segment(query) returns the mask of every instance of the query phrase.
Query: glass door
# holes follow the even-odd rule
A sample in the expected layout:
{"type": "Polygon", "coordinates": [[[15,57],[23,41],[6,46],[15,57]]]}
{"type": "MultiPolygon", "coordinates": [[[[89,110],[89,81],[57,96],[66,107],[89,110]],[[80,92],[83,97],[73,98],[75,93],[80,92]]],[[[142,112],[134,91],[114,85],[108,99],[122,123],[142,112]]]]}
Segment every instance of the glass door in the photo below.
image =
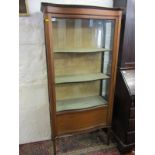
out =
{"type": "Polygon", "coordinates": [[[56,94],[56,108],[57,112],[71,110],[78,110],[85,109],[102,106],[107,106],[108,102],[108,97],[110,84],[111,72],[111,63],[112,59],[114,28],[114,20],[92,19],[76,19],[52,18],[52,26],[54,61],[55,72],[56,94]]]}

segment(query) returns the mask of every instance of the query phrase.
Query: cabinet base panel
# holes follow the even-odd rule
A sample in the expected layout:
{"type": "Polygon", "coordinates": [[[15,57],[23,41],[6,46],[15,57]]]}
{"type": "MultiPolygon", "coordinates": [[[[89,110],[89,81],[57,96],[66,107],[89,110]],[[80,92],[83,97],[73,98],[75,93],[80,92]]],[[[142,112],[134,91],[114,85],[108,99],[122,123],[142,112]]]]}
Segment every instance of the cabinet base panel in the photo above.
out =
{"type": "Polygon", "coordinates": [[[101,125],[96,127],[80,130],[75,132],[72,132],[58,135],[54,138],[56,139],[64,137],[78,135],[79,134],[83,134],[91,132],[96,132],[97,130],[110,128],[110,126],[101,125]]]}
{"type": "Polygon", "coordinates": [[[107,115],[107,106],[102,106],[104,107],[98,107],[93,109],[89,109],[82,111],[78,111],[68,112],[57,114],[56,118],[56,122],[57,126],[56,127],[57,129],[56,136],[62,136],[60,135],[70,134],[82,131],[87,130],[94,128],[101,128],[107,126],[107,121],[106,123],[107,115]]]}

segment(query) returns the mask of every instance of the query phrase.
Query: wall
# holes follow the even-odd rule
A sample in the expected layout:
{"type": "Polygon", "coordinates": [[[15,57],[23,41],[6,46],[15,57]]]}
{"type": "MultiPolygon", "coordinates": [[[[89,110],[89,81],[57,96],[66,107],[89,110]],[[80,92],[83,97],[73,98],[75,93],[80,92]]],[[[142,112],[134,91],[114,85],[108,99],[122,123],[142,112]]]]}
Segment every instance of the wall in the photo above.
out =
{"type": "MultiPolygon", "coordinates": [[[[20,17],[19,20],[19,60],[19,73],[20,71],[19,80],[20,78],[19,85],[20,85],[19,92],[20,97],[19,98],[19,128],[20,132],[19,134],[20,138],[19,140],[20,144],[38,141],[46,140],[51,138],[50,122],[49,113],[48,97],[47,82],[46,63],[45,52],[44,38],[43,25],[43,19],[42,14],[40,11],[40,0],[28,0],[30,16],[26,17],[20,17]]],[[[76,4],[93,5],[99,6],[112,7],[114,1],[110,0],[75,0],[50,0],[49,2],[54,3],[76,4]]],[[[43,2],[47,2],[47,0],[43,2]]]]}

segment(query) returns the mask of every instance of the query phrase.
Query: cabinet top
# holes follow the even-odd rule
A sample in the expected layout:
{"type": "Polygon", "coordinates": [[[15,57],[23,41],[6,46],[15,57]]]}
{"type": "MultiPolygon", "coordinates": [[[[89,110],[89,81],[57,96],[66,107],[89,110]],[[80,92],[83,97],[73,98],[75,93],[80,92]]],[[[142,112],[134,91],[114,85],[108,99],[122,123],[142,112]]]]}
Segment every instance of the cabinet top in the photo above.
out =
{"type": "MultiPolygon", "coordinates": [[[[46,3],[42,2],[41,5],[41,11],[45,13],[58,13],[58,9],[54,9],[54,8],[65,9],[74,9],[69,11],[73,11],[74,14],[74,11],[72,10],[76,9],[90,9],[103,11],[104,10],[106,11],[119,12],[121,13],[122,12],[122,8],[116,8],[102,7],[98,6],[82,5],[74,5],[62,4],[46,3]]],[[[80,10],[79,10],[78,14],[79,12],[79,14],[81,13],[80,10]]],[[[121,14],[116,14],[119,15],[121,14]]]]}

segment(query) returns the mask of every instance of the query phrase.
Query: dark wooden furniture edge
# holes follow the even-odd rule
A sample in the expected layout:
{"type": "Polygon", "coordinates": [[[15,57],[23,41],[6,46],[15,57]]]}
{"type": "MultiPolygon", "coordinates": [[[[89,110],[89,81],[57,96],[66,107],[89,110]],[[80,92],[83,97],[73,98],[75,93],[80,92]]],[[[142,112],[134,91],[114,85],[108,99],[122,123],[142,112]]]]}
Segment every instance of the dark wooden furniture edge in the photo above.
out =
{"type": "Polygon", "coordinates": [[[135,66],[128,66],[126,67],[118,67],[118,70],[135,70],[135,66]]]}
{"type": "MultiPolygon", "coordinates": [[[[124,76],[122,75],[121,75],[125,83],[130,96],[133,96],[134,98],[135,94],[134,95],[132,94],[131,93],[130,89],[124,76]]],[[[131,69],[133,68],[129,68],[125,70],[135,70],[135,68],[131,69]]],[[[122,71],[121,69],[120,72],[122,71]]]]}
{"type": "Polygon", "coordinates": [[[51,6],[55,7],[70,8],[87,8],[91,9],[89,8],[94,9],[108,10],[113,11],[123,11],[124,10],[123,6],[122,8],[118,8],[114,7],[116,8],[104,7],[97,6],[87,5],[76,5],[72,4],[72,5],[67,4],[63,4],[49,3],[42,2],[41,5],[41,10],[43,13],[44,7],[51,6]]]}
{"type": "Polygon", "coordinates": [[[135,148],[135,143],[129,144],[128,145],[124,144],[116,134],[112,131],[112,134],[117,142],[117,147],[121,153],[125,153],[132,150],[133,148],[134,146],[135,148]]]}
{"type": "Polygon", "coordinates": [[[128,68],[135,68],[135,43],[134,45],[135,39],[134,41],[135,35],[135,28],[134,24],[135,20],[135,0],[114,0],[113,6],[116,7],[121,8],[119,7],[123,8],[122,24],[121,33],[121,39],[120,50],[119,54],[118,65],[119,67],[128,68]]]}

